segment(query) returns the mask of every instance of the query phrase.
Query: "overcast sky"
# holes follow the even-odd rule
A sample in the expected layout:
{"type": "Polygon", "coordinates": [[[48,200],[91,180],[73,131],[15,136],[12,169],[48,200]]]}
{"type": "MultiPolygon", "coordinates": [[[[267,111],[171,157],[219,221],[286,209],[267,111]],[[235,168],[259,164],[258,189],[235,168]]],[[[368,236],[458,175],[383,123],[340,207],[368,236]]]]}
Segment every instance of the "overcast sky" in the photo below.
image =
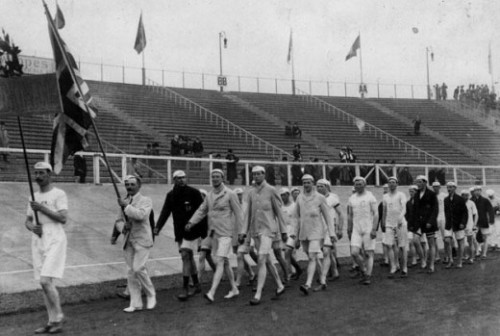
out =
{"type": "MultiPolygon", "coordinates": [[[[228,48],[223,51],[224,73],[234,75],[291,78],[291,67],[286,61],[291,27],[293,32],[296,79],[359,82],[360,74],[358,57],[345,62],[345,56],[360,31],[364,78],[365,82],[426,84],[426,46],[432,47],[435,57],[431,65],[431,83],[447,82],[450,87],[462,83],[491,83],[488,67],[488,43],[492,45],[495,81],[500,75],[500,1],[490,0],[449,1],[423,0],[308,0],[255,0],[251,1],[223,0],[58,0],[65,17],[67,26],[60,33],[78,60],[87,61],[141,67],[141,58],[133,49],[139,16],[142,9],[147,41],[145,56],[147,68],[152,68],[217,74],[219,70],[219,54],[218,33],[225,30],[228,40],[228,48]]],[[[0,24],[23,50],[23,54],[52,57],[45,15],[41,0],[0,0],[0,24]]],[[[55,0],[47,0],[50,9],[55,15],[55,0]]]]}

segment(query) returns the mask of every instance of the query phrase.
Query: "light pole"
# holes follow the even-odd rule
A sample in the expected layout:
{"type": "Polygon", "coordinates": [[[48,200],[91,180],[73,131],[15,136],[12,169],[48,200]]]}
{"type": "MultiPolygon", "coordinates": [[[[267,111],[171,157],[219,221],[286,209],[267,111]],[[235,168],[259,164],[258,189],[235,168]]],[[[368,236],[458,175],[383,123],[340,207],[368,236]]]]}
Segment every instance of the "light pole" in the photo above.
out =
{"type": "Polygon", "coordinates": [[[222,41],[224,44],[224,48],[227,48],[227,41],[226,34],[224,31],[220,31],[222,32],[219,32],[219,41],[220,61],[220,75],[219,79],[220,91],[223,92],[224,80],[223,76],[222,57],[222,41]]]}
{"type": "Polygon", "coordinates": [[[426,61],[427,79],[427,97],[430,101],[431,97],[430,76],[429,75],[429,51],[430,53],[431,59],[433,62],[434,55],[431,47],[426,47],[426,61]]]}

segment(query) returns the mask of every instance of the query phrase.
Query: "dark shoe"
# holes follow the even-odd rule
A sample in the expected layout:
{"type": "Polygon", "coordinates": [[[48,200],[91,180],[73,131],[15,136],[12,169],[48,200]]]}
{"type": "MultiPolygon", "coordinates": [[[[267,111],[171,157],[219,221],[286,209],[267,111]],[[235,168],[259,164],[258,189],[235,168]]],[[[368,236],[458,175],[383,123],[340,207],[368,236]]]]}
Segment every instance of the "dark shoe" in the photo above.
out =
{"type": "Polygon", "coordinates": [[[365,285],[370,285],[371,283],[371,276],[369,275],[365,275],[363,279],[363,280],[362,284],[365,285]]]}
{"type": "Polygon", "coordinates": [[[453,268],[453,265],[455,265],[451,262],[449,263],[445,266],[445,269],[449,269],[453,268]]]}
{"type": "Polygon", "coordinates": [[[299,288],[302,293],[307,296],[308,294],[309,296],[309,286],[305,285],[301,285],[300,288],[299,288]]]}
{"type": "Polygon", "coordinates": [[[428,274],[432,274],[436,271],[432,268],[429,268],[427,271],[428,274]]]}
{"type": "Polygon", "coordinates": [[[53,322],[51,326],[48,331],[48,334],[57,334],[62,332],[62,321],[60,322],[53,322]]]}
{"type": "Polygon", "coordinates": [[[407,278],[408,276],[407,272],[403,271],[402,270],[400,277],[403,278],[407,278]]]}
{"type": "Polygon", "coordinates": [[[294,275],[292,275],[291,279],[294,280],[298,280],[303,272],[301,269],[298,269],[294,275]]]}
{"type": "Polygon", "coordinates": [[[118,291],[117,296],[123,299],[129,300],[130,299],[130,295],[124,294],[126,293],[119,292],[118,291]]]}
{"type": "Polygon", "coordinates": [[[45,326],[39,328],[34,331],[34,334],[41,334],[48,333],[51,327],[52,327],[52,323],[51,325],[50,323],[45,326]]]}
{"type": "Polygon", "coordinates": [[[329,278],[328,279],[329,282],[333,282],[339,279],[340,277],[340,275],[336,275],[338,276],[334,276],[329,278]]]}
{"type": "Polygon", "coordinates": [[[389,279],[394,279],[397,272],[397,271],[393,272],[390,272],[388,276],[389,279]]]}
{"type": "Polygon", "coordinates": [[[187,296],[191,297],[197,294],[200,294],[202,291],[201,286],[202,285],[198,284],[194,286],[195,289],[187,294],[189,295],[187,296]]]}
{"type": "Polygon", "coordinates": [[[380,265],[382,267],[389,267],[390,265],[390,264],[385,262],[381,262],[380,265]]]}
{"type": "Polygon", "coordinates": [[[209,303],[213,303],[214,301],[213,295],[212,297],[209,293],[205,293],[204,296],[204,297],[209,303]]]}
{"type": "Polygon", "coordinates": [[[326,291],[327,289],[327,285],[325,284],[320,284],[320,285],[314,288],[313,291],[315,292],[322,291],[326,291]]]}
{"type": "Polygon", "coordinates": [[[250,305],[255,306],[260,304],[260,299],[253,298],[249,301],[250,305]]]}
{"type": "Polygon", "coordinates": [[[285,287],[281,288],[283,289],[277,289],[275,293],[276,296],[278,296],[282,295],[285,291],[285,287]]]}
{"type": "Polygon", "coordinates": [[[177,294],[177,298],[178,300],[184,302],[182,301],[187,301],[190,295],[188,294],[190,293],[182,293],[178,295],[177,294]]]}
{"type": "Polygon", "coordinates": [[[253,274],[255,275],[251,278],[249,280],[247,285],[249,286],[253,286],[257,278],[257,275],[253,274]]]}

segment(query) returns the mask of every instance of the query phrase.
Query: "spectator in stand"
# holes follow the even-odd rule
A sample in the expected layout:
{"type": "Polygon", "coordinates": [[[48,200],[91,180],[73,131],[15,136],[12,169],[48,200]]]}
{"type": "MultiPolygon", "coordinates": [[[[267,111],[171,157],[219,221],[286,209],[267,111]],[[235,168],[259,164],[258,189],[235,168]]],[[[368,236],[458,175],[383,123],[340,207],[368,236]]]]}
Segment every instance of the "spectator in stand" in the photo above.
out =
{"type": "Polygon", "coordinates": [[[86,179],[87,169],[85,158],[80,155],[76,154],[73,159],[74,163],[74,169],[75,183],[85,183],[86,179]]]}
{"type": "Polygon", "coordinates": [[[171,156],[180,156],[181,152],[181,148],[179,135],[175,134],[171,141],[171,148],[170,152],[171,156]]]}
{"type": "Polygon", "coordinates": [[[344,146],[340,149],[339,154],[339,158],[341,163],[345,163],[348,162],[347,149],[347,148],[348,147],[344,146]]]}
{"type": "Polygon", "coordinates": [[[302,131],[298,125],[298,122],[295,122],[292,127],[292,132],[294,137],[296,137],[301,138],[302,136],[302,131]]]}
{"type": "Polygon", "coordinates": [[[302,184],[302,180],[301,179],[303,174],[300,163],[300,160],[297,159],[293,161],[297,163],[293,165],[292,165],[291,169],[292,177],[292,184],[293,186],[297,186],[302,184]]]}
{"type": "Polygon", "coordinates": [[[442,86],[441,87],[441,98],[442,100],[446,100],[447,98],[447,88],[448,88],[446,84],[446,83],[443,82],[442,86]]]}
{"type": "Polygon", "coordinates": [[[234,185],[234,182],[237,177],[237,164],[239,160],[239,158],[234,154],[232,149],[228,149],[227,153],[226,158],[228,161],[226,165],[227,173],[227,179],[230,185],[234,185]]]}
{"type": "Polygon", "coordinates": [[[152,145],[152,155],[157,156],[159,156],[160,155],[159,144],[158,142],[154,142],[152,145]]]}
{"type": "MultiPolygon", "coordinates": [[[[0,147],[9,148],[10,142],[10,140],[8,132],[6,128],[5,122],[1,121],[3,122],[0,122],[0,147]]],[[[3,157],[3,161],[9,163],[9,153],[7,152],[0,152],[0,153],[3,157]]]]}
{"type": "Polygon", "coordinates": [[[460,89],[458,85],[454,91],[454,92],[453,96],[454,100],[458,100],[459,96],[460,89]]]}
{"type": "Polygon", "coordinates": [[[192,144],[192,148],[193,154],[195,157],[199,157],[203,156],[204,149],[203,144],[198,136],[197,136],[193,142],[192,144]]]}
{"type": "Polygon", "coordinates": [[[294,161],[302,161],[301,149],[301,145],[297,143],[297,144],[294,145],[293,153],[294,159],[294,161]]]}
{"type": "Polygon", "coordinates": [[[462,101],[465,99],[465,92],[463,84],[461,87],[460,85],[459,100],[462,101]]]}
{"type": "Polygon", "coordinates": [[[287,121],[287,124],[285,126],[285,135],[290,136],[294,135],[293,134],[292,127],[292,125],[290,121],[287,121]]]}
{"type": "MultiPolygon", "coordinates": [[[[288,180],[288,169],[287,165],[280,165],[279,168],[279,174],[282,187],[283,186],[287,186],[289,185],[288,180]]],[[[282,161],[284,162],[288,162],[288,160],[287,156],[283,156],[282,161]]]]}
{"type": "Polygon", "coordinates": [[[352,149],[348,146],[347,149],[347,157],[348,161],[346,162],[355,163],[357,158],[352,149]]]}
{"type": "Polygon", "coordinates": [[[273,164],[271,163],[270,163],[265,166],[265,179],[267,183],[273,186],[277,185],[276,184],[275,177],[275,168],[273,164]]]}
{"type": "MultiPolygon", "coordinates": [[[[223,169],[223,165],[222,162],[213,162],[212,167],[212,169],[221,169],[221,170],[223,169]]],[[[221,155],[217,153],[214,157],[215,159],[220,160],[222,159],[221,155]]]]}
{"type": "Polygon", "coordinates": [[[413,120],[414,128],[414,135],[420,135],[420,130],[421,122],[420,115],[417,115],[415,119],[413,120]]]}
{"type": "Polygon", "coordinates": [[[404,167],[399,169],[398,172],[398,176],[399,184],[402,185],[412,185],[413,183],[413,178],[409,170],[409,167],[407,166],[404,167]]]}
{"type": "Polygon", "coordinates": [[[435,96],[436,100],[441,100],[441,90],[439,84],[435,84],[434,86],[435,92],[435,96]]]}

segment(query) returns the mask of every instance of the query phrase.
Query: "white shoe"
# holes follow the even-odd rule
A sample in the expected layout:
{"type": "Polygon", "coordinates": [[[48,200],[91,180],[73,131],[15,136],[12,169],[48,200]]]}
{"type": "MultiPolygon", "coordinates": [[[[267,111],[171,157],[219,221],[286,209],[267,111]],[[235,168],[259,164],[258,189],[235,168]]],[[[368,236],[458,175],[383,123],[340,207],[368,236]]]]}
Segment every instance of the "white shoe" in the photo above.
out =
{"type": "Polygon", "coordinates": [[[138,311],[140,311],[144,308],[140,307],[136,307],[130,306],[122,310],[127,313],[132,313],[138,311]]]}
{"type": "Polygon", "coordinates": [[[155,308],[157,303],[156,298],[156,296],[150,296],[152,297],[147,297],[147,304],[146,309],[151,310],[155,308]]]}
{"type": "Polygon", "coordinates": [[[233,290],[231,291],[225,296],[223,297],[226,299],[230,299],[238,296],[239,295],[239,291],[237,290],[233,290]]]}

